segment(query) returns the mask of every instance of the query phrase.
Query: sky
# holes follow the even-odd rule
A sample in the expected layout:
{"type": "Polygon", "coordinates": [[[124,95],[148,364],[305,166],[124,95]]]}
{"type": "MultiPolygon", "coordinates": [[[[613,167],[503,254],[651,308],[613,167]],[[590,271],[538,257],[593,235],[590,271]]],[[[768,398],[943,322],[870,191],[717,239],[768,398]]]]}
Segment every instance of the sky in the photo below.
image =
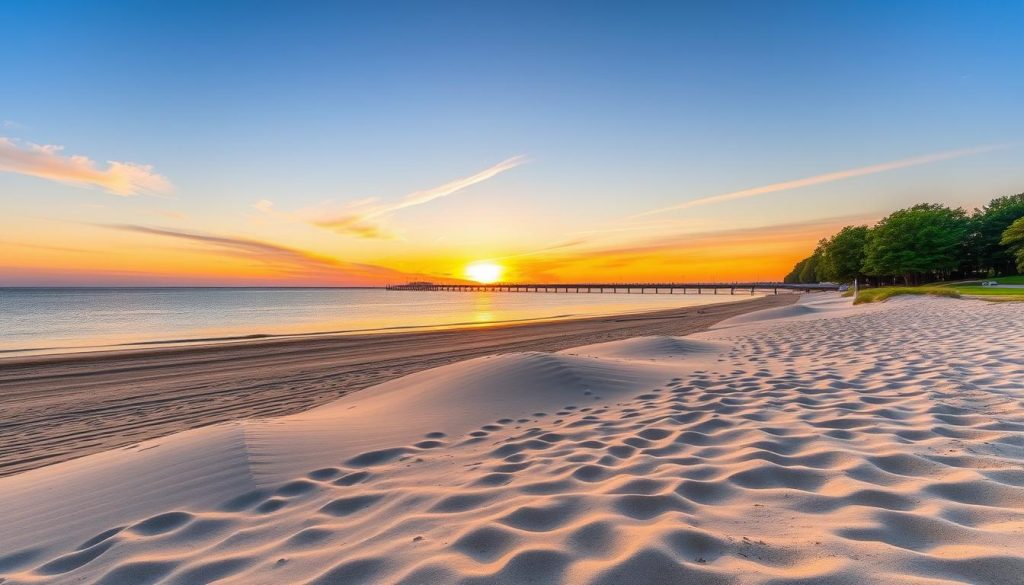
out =
{"type": "Polygon", "coordinates": [[[261,285],[365,285],[467,278],[466,266],[482,262],[499,265],[506,282],[778,280],[818,242],[847,224],[873,223],[895,209],[926,201],[972,209],[997,196],[1024,192],[1024,2],[530,2],[204,2],[11,0],[0,15],[0,286],[261,285]]]}

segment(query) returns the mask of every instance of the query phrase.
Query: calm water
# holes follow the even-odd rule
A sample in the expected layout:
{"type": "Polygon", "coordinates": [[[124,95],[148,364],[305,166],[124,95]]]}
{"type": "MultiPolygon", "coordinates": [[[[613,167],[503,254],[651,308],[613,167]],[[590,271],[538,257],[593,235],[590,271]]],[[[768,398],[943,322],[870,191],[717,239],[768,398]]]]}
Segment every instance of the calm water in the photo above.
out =
{"type": "Polygon", "coordinates": [[[712,295],[485,293],[440,292],[404,292],[373,289],[246,288],[78,288],[0,288],[0,356],[77,351],[218,340],[223,342],[245,337],[327,333],[354,333],[387,330],[467,326],[530,320],[561,319],[688,306],[749,298],[744,296],[712,295]]]}

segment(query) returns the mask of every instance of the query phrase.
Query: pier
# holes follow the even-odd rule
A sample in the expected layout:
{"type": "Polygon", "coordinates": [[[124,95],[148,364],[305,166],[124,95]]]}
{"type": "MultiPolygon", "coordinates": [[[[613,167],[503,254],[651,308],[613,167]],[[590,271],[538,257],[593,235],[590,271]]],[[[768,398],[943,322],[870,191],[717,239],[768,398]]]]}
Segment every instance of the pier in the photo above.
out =
{"type": "Polygon", "coordinates": [[[440,284],[428,282],[413,282],[405,284],[385,286],[387,290],[398,291],[488,292],[540,293],[615,294],[753,294],[760,292],[767,294],[777,294],[788,292],[806,292],[835,291],[839,289],[838,284],[791,284],[775,282],[713,282],[709,283],[699,282],[685,283],[681,282],[663,283],[545,283],[440,284]]]}

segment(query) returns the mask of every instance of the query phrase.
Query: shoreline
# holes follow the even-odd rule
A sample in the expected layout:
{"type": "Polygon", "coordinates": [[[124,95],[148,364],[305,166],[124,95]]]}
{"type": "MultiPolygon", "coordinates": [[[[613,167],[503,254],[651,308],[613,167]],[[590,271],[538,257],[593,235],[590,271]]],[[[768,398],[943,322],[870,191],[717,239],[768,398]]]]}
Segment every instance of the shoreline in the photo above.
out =
{"type": "MultiPolygon", "coordinates": [[[[569,314],[545,317],[503,320],[479,323],[475,322],[461,322],[432,325],[416,325],[361,329],[301,332],[297,333],[255,333],[230,336],[220,336],[197,338],[154,340],[96,345],[89,345],[11,349],[0,349],[0,367],[4,360],[29,357],[92,354],[100,354],[148,349],[161,350],[182,347],[206,347],[214,345],[241,343],[257,340],[285,340],[336,336],[377,335],[392,333],[471,329],[516,324],[569,320],[584,318],[569,314]]],[[[652,312],[640,310],[634,313],[652,312]]],[[[632,313],[618,313],[615,315],[624,315],[632,313]]]]}
{"type": "Polygon", "coordinates": [[[0,358],[0,408],[8,415],[0,430],[0,476],[5,476],[191,429],[239,419],[281,416],[308,410],[358,390],[415,372],[475,357],[522,351],[556,351],[582,345],[646,335],[689,335],[732,316],[793,303],[800,295],[779,295],[683,308],[585,318],[411,332],[258,339],[230,343],[10,357],[0,358]]]}
{"type": "MultiPolygon", "coordinates": [[[[165,331],[159,336],[141,336],[134,339],[119,339],[110,336],[84,340],[70,345],[66,340],[32,343],[11,347],[0,345],[0,364],[27,357],[101,353],[110,352],[241,343],[256,340],[276,340],[359,335],[370,335],[484,328],[509,325],[584,319],[668,311],[689,307],[749,300],[746,296],[723,295],[723,299],[707,297],[710,302],[682,306],[626,307],[609,306],[597,311],[567,312],[524,316],[508,315],[500,319],[484,321],[466,320],[464,316],[452,318],[456,320],[406,324],[379,324],[371,326],[353,325],[346,327],[339,323],[321,324],[321,329],[312,328],[271,326],[265,329],[249,327],[243,330],[229,328],[219,331],[205,330],[201,332],[193,330],[165,331]]],[[[211,287],[172,287],[167,290],[221,290],[211,287]]],[[[338,290],[376,290],[367,288],[347,287],[334,287],[338,290]]],[[[306,289],[332,290],[326,287],[308,287],[306,289]]],[[[272,290],[307,290],[285,287],[272,290]]],[[[130,288],[125,290],[154,290],[158,289],[130,288]]],[[[52,290],[70,291],[87,289],[61,289],[52,290]]],[[[552,311],[569,309],[552,307],[552,311]]],[[[100,290],[122,290],[104,287],[100,290]]],[[[35,287],[31,290],[49,290],[35,287]]],[[[0,288],[0,292],[11,289],[0,288]]],[[[265,290],[258,287],[252,290],[265,290]]]]}

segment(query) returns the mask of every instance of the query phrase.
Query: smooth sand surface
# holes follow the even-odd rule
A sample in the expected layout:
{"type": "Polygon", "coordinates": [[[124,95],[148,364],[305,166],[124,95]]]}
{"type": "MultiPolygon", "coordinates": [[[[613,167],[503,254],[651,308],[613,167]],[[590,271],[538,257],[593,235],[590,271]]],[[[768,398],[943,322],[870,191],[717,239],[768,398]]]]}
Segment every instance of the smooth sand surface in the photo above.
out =
{"type": "Polygon", "coordinates": [[[701,331],[726,318],[764,308],[791,304],[797,297],[789,294],[729,303],[636,314],[444,331],[350,336],[320,336],[189,347],[0,359],[0,476],[7,475],[197,427],[244,418],[284,415],[304,411],[352,392],[414,372],[474,357],[518,351],[555,351],[574,346],[641,335],[683,335],[701,331]]]}
{"type": "Polygon", "coordinates": [[[846,299],[814,294],[787,311],[775,308],[725,321],[713,330],[684,337],[658,335],[585,345],[553,353],[523,352],[471,359],[408,375],[296,415],[211,426],[0,478],[0,575],[9,583],[574,583],[907,584],[1020,583],[1024,567],[1024,315],[1018,304],[917,297],[852,308],[846,299]]]}

